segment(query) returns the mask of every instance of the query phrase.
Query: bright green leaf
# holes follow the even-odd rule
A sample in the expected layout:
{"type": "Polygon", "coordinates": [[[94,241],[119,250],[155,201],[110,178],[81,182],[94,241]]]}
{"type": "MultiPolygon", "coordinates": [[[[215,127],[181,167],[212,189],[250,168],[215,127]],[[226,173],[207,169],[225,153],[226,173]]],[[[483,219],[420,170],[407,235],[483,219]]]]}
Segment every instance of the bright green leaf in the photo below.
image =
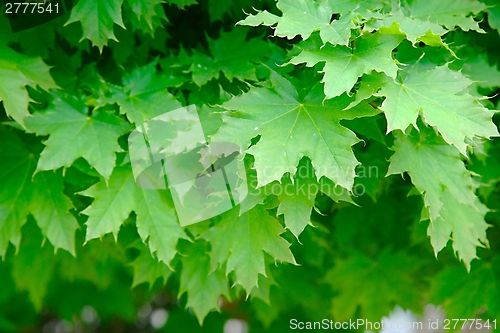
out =
{"type": "Polygon", "coordinates": [[[304,97],[300,97],[293,84],[274,73],[271,80],[273,84],[273,88],[252,88],[248,93],[235,97],[222,105],[225,109],[237,111],[223,118],[224,122],[218,133],[211,140],[223,142],[234,142],[244,149],[249,146],[251,139],[260,135],[260,140],[247,151],[255,157],[255,168],[257,172],[259,186],[265,185],[275,180],[279,181],[284,174],[288,172],[293,176],[300,159],[305,156],[310,158],[318,179],[325,175],[340,186],[350,189],[354,181],[354,169],[358,163],[350,147],[359,141],[350,130],[340,125],[339,119],[367,115],[374,109],[364,104],[347,111],[342,111],[351,101],[345,95],[323,103],[324,97],[321,85],[317,85],[304,97]]]}
{"type": "Polygon", "coordinates": [[[405,16],[402,11],[399,10],[394,12],[389,16],[383,20],[377,21],[370,25],[370,28],[374,28],[378,29],[383,26],[389,27],[396,23],[409,41],[415,46],[418,42],[423,42],[427,45],[440,47],[444,47],[450,50],[447,44],[442,41],[441,36],[449,32],[439,24],[425,20],[423,21],[405,16]]]}
{"type": "Polygon", "coordinates": [[[75,7],[71,11],[71,13],[66,25],[79,21],[81,23],[83,31],[83,36],[80,41],[84,39],[89,39],[92,43],[94,45],[98,47],[100,52],[107,43],[109,39],[116,40],[113,30],[114,28],[114,23],[125,29],[122,19],[121,8],[123,0],[97,0],[95,1],[79,1],[75,7]]]}
{"type": "Polygon", "coordinates": [[[467,141],[479,137],[490,137],[498,134],[495,126],[492,121],[492,112],[486,109],[473,97],[465,93],[460,93],[472,83],[459,72],[454,72],[445,66],[437,67],[424,71],[420,65],[416,64],[407,71],[399,82],[388,79],[384,87],[378,92],[377,96],[386,96],[385,100],[380,108],[385,112],[388,124],[388,132],[399,129],[404,131],[410,124],[416,127],[417,118],[420,113],[426,123],[437,128],[447,143],[455,146],[462,154],[466,155],[467,141]]]}
{"type": "Polygon", "coordinates": [[[119,137],[129,131],[129,125],[120,118],[102,110],[95,110],[92,116],[87,116],[87,108],[82,100],[68,96],[62,96],[56,98],[49,109],[43,113],[39,112],[26,119],[26,125],[29,130],[39,135],[51,135],[45,143],[46,147],[41,154],[36,170],[50,170],[62,167],[69,167],[78,157],[83,157],[107,180],[111,174],[115,163],[115,152],[122,151],[117,141],[119,137]]]}
{"type": "Polygon", "coordinates": [[[135,209],[137,216],[137,221],[136,223],[138,232],[142,239],[149,247],[152,253],[155,253],[159,260],[168,265],[173,258],[177,251],[176,248],[177,243],[180,238],[189,239],[178,222],[175,211],[167,202],[166,197],[167,195],[166,190],[158,191],[160,190],[139,189],[140,196],[135,209]]]}
{"type": "Polygon", "coordinates": [[[162,0],[127,0],[128,3],[132,11],[136,16],[137,21],[136,25],[142,29],[140,30],[146,31],[153,34],[157,27],[161,26],[161,20],[167,20],[162,5],[166,1],[162,0]]]}
{"type": "Polygon", "coordinates": [[[101,181],[79,194],[94,198],[94,202],[81,212],[89,217],[86,223],[87,228],[86,235],[86,241],[101,237],[106,234],[112,232],[117,237],[121,225],[134,209],[134,205],[137,201],[137,190],[132,171],[129,165],[115,168],[107,184],[101,181]]]}
{"type": "Polygon", "coordinates": [[[95,198],[94,202],[82,212],[90,217],[87,222],[87,233],[86,240],[101,237],[107,233],[112,232],[116,236],[123,221],[134,211],[137,216],[136,227],[143,242],[149,246],[151,253],[168,266],[175,255],[177,242],[181,238],[188,239],[178,222],[175,211],[168,200],[166,190],[154,190],[141,188],[135,183],[130,165],[115,168],[115,169],[107,185],[101,182],[80,193],[95,198]]]}
{"type": "Polygon", "coordinates": [[[477,86],[485,88],[493,89],[500,86],[500,72],[498,68],[498,64],[491,64],[488,60],[486,55],[482,54],[479,55],[475,54],[475,56],[471,58],[467,58],[462,65],[464,75],[474,82],[477,86]]]}
{"type": "Polygon", "coordinates": [[[61,248],[75,255],[75,232],[79,225],[75,217],[71,214],[69,210],[74,208],[70,199],[63,194],[63,178],[60,172],[47,171],[38,173],[34,179],[34,191],[30,206],[30,210],[37,222],[44,236],[47,237],[56,250],[61,248]]]}
{"type": "Polygon", "coordinates": [[[26,89],[28,85],[36,87],[37,85],[46,90],[57,87],[49,73],[49,67],[38,57],[29,57],[19,53],[7,46],[0,45],[0,52],[2,56],[0,60],[0,101],[2,101],[8,116],[10,116],[23,126],[25,117],[29,116],[28,105],[31,100],[26,89]]]}
{"type": "Polygon", "coordinates": [[[176,80],[172,81],[172,77],[167,77],[156,72],[157,65],[154,61],[144,66],[135,69],[123,78],[124,89],[116,90],[114,98],[120,106],[121,113],[126,115],[129,120],[138,126],[148,120],[165,113],[181,107],[181,103],[173,96],[168,92],[167,88],[179,83],[176,80]]]}
{"type": "Polygon", "coordinates": [[[287,177],[283,178],[278,196],[280,203],[277,214],[284,214],[286,228],[294,234],[297,239],[307,225],[312,225],[311,220],[311,213],[313,208],[316,195],[319,190],[319,185],[316,181],[311,163],[301,163],[298,168],[295,176],[293,182],[287,177]]]}
{"type": "Polygon", "coordinates": [[[213,78],[218,78],[221,71],[231,82],[236,78],[242,81],[247,80],[257,81],[256,72],[257,64],[263,60],[271,51],[271,45],[259,38],[253,38],[247,39],[248,30],[243,28],[237,28],[227,32],[221,32],[219,39],[212,39],[207,36],[208,46],[211,56],[206,55],[195,51],[192,59],[192,63],[189,69],[192,73],[194,82],[199,86],[203,85],[213,78]]]}
{"type": "Polygon", "coordinates": [[[458,152],[454,148],[447,144],[430,129],[425,127],[420,129],[420,134],[416,134],[414,129],[412,136],[408,137],[401,136],[395,145],[395,154],[391,157],[388,175],[408,172],[414,185],[423,196],[425,207],[428,209],[431,221],[428,231],[436,255],[442,250],[451,237],[453,240],[453,247],[468,269],[471,261],[476,257],[476,247],[487,245],[486,230],[488,226],[484,220],[484,215],[488,209],[478,200],[474,193],[476,186],[472,181],[471,174],[465,167],[458,152]]]}
{"type": "Polygon", "coordinates": [[[210,253],[212,271],[227,262],[226,274],[234,271],[236,276],[236,283],[241,285],[249,294],[258,282],[259,274],[266,276],[266,271],[264,259],[264,251],[276,260],[295,264],[295,260],[289,249],[289,243],[279,235],[285,231],[276,219],[268,214],[261,204],[257,206],[239,216],[239,210],[235,209],[223,215],[221,221],[201,236],[212,244],[212,249],[210,253]]]}
{"type": "Polygon", "coordinates": [[[182,258],[182,270],[180,274],[180,287],[179,296],[187,292],[188,296],[188,301],[186,306],[192,308],[201,326],[204,319],[209,312],[214,309],[219,310],[219,300],[221,296],[229,297],[228,283],[223,271],[219,269],[214,271],[210,267],[210,257],[206,252],[206,248],[197,242],[191,246],[187,247],[182,258]]]}
{"type": "Polygon", "coordinates": [[[364,74],[368,74],[373,70],[379,72],[383,72],[390,77],[395,78],[397,74],[398,68],[395,61],[392,56],[392,51],[404,38],[396,25],[389,28],[382,28],[373,34],[367,33],[358,38],[354,41],[355,45],[353,48],[345,46],[332,46],[328,44],[321,48],[318,47],[317,43],[311,42],[302,43],[303,49],[299,55],[291,59],[291,63],[296,64],[304,63],[310,67],[314,66],[320,62],[325,62],[323,70],[324,76],[322,81],[325,85],[325,94],[327,98],[332,98],[350,91],[360,76],[364,74]]]}
{"type": "Polygon", "coordinates": [[[457,26],[465,31],[474,30],[481,32],[483,31],[478,25],[478,24],[470,14],[476,14],[486,9],[486,6],[477,0],[463,0],[459,1],[451,0],[445,0],[434,3],[431,7],[428,1],[424,0],[413,0],[408,2],[408,9],[411,17],[424,21],[428,20],[445,26],[448,30],[452,30],[457,26]]]}
{"type": "Polygon", "coordinates": [[[274,36],[285,37],[292,39],[299,34],[303,40],[308,39],[313,32],[319,30],[322,41],[325,43],[348,45],[351,34],[351,30],[356,27],[352,20],[353,15],[344,15],[339,19],[331,21],[333,12],[328,1],[325,0],[319,1],[278,0],[277,7],[282,11],[283,15],[279,17],[264,10],[259,12],[255,15],[251,15],[237,24],[255,26],[261,25],[272,26],[276,25],[274,36]]]}

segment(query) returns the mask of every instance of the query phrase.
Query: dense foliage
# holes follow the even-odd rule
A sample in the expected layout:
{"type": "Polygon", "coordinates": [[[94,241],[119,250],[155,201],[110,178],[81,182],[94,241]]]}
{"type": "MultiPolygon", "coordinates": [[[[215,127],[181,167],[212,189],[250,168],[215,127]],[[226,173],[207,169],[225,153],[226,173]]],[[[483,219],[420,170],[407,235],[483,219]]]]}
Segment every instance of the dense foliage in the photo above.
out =
{"type": "Polygon", "coordinates": [[[495,111],[499,106],[500,5],[494,0],[261,0],[81,0],[77,3],[65,2],[67,13],[28,29],[19,29],[23,16],[0,18],[0,255],[0,332],[150,332],[221,332],[228,318],[244,319],[251,332],[289,332],[291,318],[303,321],[366,319],[377,322],[397,305],[420,314],[427,303],[441,305],[449,318],[500,319],[500,148],[495,111]],[[243,151],[250,194],[240,205],[212,219],[181,228],[169,191],[140,188],[135,182],[130,163],[127,137],[135,127],[163,113],[188,105],[196,105],[207,140],[237,144],[243,151]]]}

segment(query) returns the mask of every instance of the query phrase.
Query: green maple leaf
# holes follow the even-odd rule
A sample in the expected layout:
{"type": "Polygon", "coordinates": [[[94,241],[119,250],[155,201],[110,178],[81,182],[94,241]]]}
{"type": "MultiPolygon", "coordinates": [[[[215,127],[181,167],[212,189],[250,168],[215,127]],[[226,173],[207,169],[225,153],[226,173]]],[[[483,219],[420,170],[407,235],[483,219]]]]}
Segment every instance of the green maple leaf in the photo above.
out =
{"type": "Polygon", "coordinates": [[[439,24],[425,20],[415,19],[404,15],[400,8],[397,9],[392,11],[390,16],[386,17],[383,19],[367,23],[369,30],[374,29],[379,29],[383,26],[388,28],[395,24],[399,26],[400,31],[404,33],[409,41],[415,46],[418,42],[423,42],[430,46],[444,47],[454,55],[453,51],[449,47],[449,46],[442,41],[441,36],[449,32],[439,24]]]}
{"type": "Polygon", "coordinates": [[[0,180],[2,184],[0,188],[0,195],[1,201],[0,210],[0,254],[4,257],[9,242],[18,247],[21,240],[21,227],[25,224],[30,213],[34,216],[44,236],[48,238],[56,250],[61,248],[75,255],[75,230],[79,227],[76,219],[69,211],[73,206],[69,198],[63,194],[63,179],[60,173],[45,172],[39,173],[32,179],[36,162],[35,155],[26,150],[23,143],[17,135],[10,131],[0,130],[0,139],[15,145],[4,145],[0,151],[6,163],[0,175],[0,180]]]}
{"type": "Polygon", "coordinates": [[[146,247],[143,243],[138,243],[131,247],[140,251],[139,255],[129,264],[133,269],[133,277],[132,288],[140,284],[144,283],[148,283],[151,289],[157,280],[161,278],[164,284],[173,272],[168,267],[168,266],[161,262],[155,257],[151,253],[146,247]]]}
{"type": "Polygon", "coordinates": [[[334,13],[338,13],[342,15],[353,13],[357,16],[360,21],[368,22],[372,19],[381,19],[387,15],[380,13],[384,8],[384,2],[377,0],[365,0],[361,1],[357,0],[329,0],[330,5],[334,13]]]}
{"type": "Polygon", "coordinates": [[[113,233],[116,239],[121,225],[134,209],[134,205],[137,199],[137,193],[135,181],[129,165],[121,167],[116,167],[113,172],[107,184],[102,181],[79,193],[79,194],[94,198],[94,202],[81,212],[89,217],[86,223],[87,228],[86,233],[86,241],[96,238],[99,238],[108,233],[113,233]]]}
{"type": "Polygon", "coordinates": [[[42,152],[36,170],[50,170],[62,167],[69,167],[78,157],[83,157],[107,180],[111,174],[115,163],[115,152],[122,151],[117,141],[119,137],[129,131],[129,124],[120,118],[103,110],[94,110],[92,117],[86,114],[87,108],[83,101],[69,96],[57,96],[50,107],[43,113],[38,112],[26,120],[26,125],[29,130],[39,135],[51,135],[45,143],[46,147],[42,152]]]}
{"type": "Polygon", "coordinates": [[[4,258],[10,241],[17,249],[21,241],[21,228],[26,222],[30,209],[30,203],[33,192],[33,187],[31,182],[31,178],[35,170],[36,164],[36,157],[27,150],[23,142],[17,134],[11,129],[0,126],[0,141],[7,144],[0,145],[0,153],[3,161],[0,170],[0,255],[4,258]]]}
{"type": "Polygon", "coordinates": [[[428,231],[436,255],[447,243],[452,235],[454,249],[467,268],[470,269],[470,263],[476,256],[476,247],[488,243],[485,230],[489,227],[483,219],[487,209],[478,199],[474,193],[476,187],[472,181],[471,174],[465,167],[458,152],[451,146],[447,144],[429,128],[420,128],[420,134],[415,134],[415,129],[409,137],[400,136],[395,145],[395,154],[391,157],[388,175],[408,172],[414,185],[423,196],[425,206],[429,213],[431,222],[428,231]]]}
{"type": "Polygon", "coordinates": [[[97,0],[95,1],[79,1],[75,7],[71,11],[71,13],[66,25],[79,21],[82,25],[83,35],[80,41],[84,39],[89,39],[92,43],[94,45],[98,47],[100,52],[107,43],[109,39],[117,40],[113,32],[114,24],[116,24],[125,29],[125,25],[123,24],[121,10],[123,0],[97,0]]]}
{"type": "Polygon", "coordinates": [[[358,88],[356,92],[354,101],[350,105],[346,107],[346,110],[351,108],[357,105],[361,102],[368,99],[372,98],[379,89],[384,85],[387,80],[386,75],[383,73],[371,72],[373,73],[363,75],[358,88]]]}
{"type": "Polygon", "coordinates": [[[483,3],[489,6],[486,10],[488,14],[488,22],[489,26],[493,29],[496,29],[499,34],[500,34],[500,6],[496,0],[482,0],[483,3]]]}
{"type": "Polygon", "coordinates": [[[48,171],[39,173],[34,177],[34,190],[30,206],[30,210],[42,232],[45,237],[47,237],[56,250],[61,248],[75,255],[75,232],[79,227],[77,220],[68,210],[74,208],[70,199],[63,194],[63,178],[60,172],[54,172],[48,171]]]}
{"type": "Polygon", "coordinates": [[[263,187],[256,188],[257,182],[255,169],[247,170],[248,194],[244,201],[240,204],[240,214],[249,210],[259,204],[263,204],[266,199],[270,195],[276,195],[279,200],[277,215],[283,214],[286,228],[290,230],[298,240],[301,234],[307,225],[312,225],[311,218],[311,214],[317,193],[321,191],[336,202],[343,201],[348,202],[352,202],[349,191],[339,186],[337,186],[327,178],[321,178],[319,182],[316,179],[313,168],[309,160],[304,159],[299,163],[297,171],[292,181],[287,174],[282,178],[281,183],[274,181],[263,187]]]}
{"type": "Polygon", "coordinates": [[[136,68],[129,74],[123,77],[124,88],[115,90],[112,99],[116,100],[120,107],[120,112],[126,115],[129,120],[139,126],[146,121],[151,119],[164,113],[182,107],[181,103],[166,89],[179,84],[178,79],[159,74],[156,70],[157,62],[152,62],[144,66],[136,68]]]}
{"type": "Polygon", "coordinates": [[[194,82],[200,87],[213,78],[218,78],[221,71],[231,82],[236,78],[242,80],[250,80],[257,81],[256,72],[257,63],[258,63],[271,53],[271,45],[260,38],[253,38],[247,39],[248,30],[243,28],[239,28],[226,32],[221,32],[219,39],[212,39],[207,36],[208,46],[211,56],[195,51],[192,58],[192,63],[189,69],[192,73],[194,82]]]}
{"type": "Polygon", "coordinates": [[[436,254],[445,247],[451,236],[454,251],[463,262],[468,270],[470,270],[470,262],[474,259],[478,259],[476,252],[476,247],[483,247],[488,246],[488,240],[486,231],[489,226],[483,219],[488,210],[476,197],[474,202],[467,204],[457,204],[456,198],[451,194],[449,190],[445,190],[442,196],[442,201],[443,205],[441,209],[440,214],[429,226],[427,233],[431,240],[432,245],[436,254]]]}
{"type": "Polygon", "coordinates": [[[303,40],[308,39],[313,32],[318,30],[322,40],[325,43],[348,45],[351,34],[351,29],[357,27],[352,20],[354,15],[344,15],[339,19],[331,21],[333,12],[328,1],[309,1],[279,0],[276,5],[284,14],[280,17],[263,10],[254,15],[250,15],[246,18],[237,24],[255,26],[261,25],[272,26],[276,25],[274,35],[281,37],[286,37],[291,40],[299,34],[303,40]]]}
{"type": "Polygon", "coordinates": [[[389,28],[383,27],[373,34],[366,33],[355,40],[355,46],[352,48],[342,45],[334,46],[327,44],[323,47],[312,40],[301,44],[303,48],[300,54],[292,58],[290,62],[296,64],[304,63],[309,67],[315,66],[318,62],[325,62],[323,70],[324,76],[322,81],[325,85],[324,90],[327,98],[333,98],[351,90],[359,77],[364,74],[368,74],[373,70],[386,73],[389,77],[396,78],[398,68],[395,61],[392,56],[392,51],[404,38],[397,25],[395,24],[389,28]]]}
{"type": "Polygon", "coordinates": [[[333,316],[339,321],[348,320],[356,315],[357,307],[361,307],[362,318],[373,322],[390,313],[396,304],[405,308],[418,309],[421,303],[421,297],[410,270],[412,262],[410,257],[403,253],[392,253],[386,250],[380,253],[375,260],[370,258],[363,254],[355,252],[347,259],[337,260],[333,269],[328,272],[325,280],[340,293],[337,297],[333,298],[333,316]],[[370,283],[358,283],[365,280],[370,283]]]}
{"type": "Polygon", "coordinates": [[[260,135],[260,140],[246,151],[254,156],[259,186],[265,185],[275,180],[279,181],[284,174],[288,172],[293,176],[299,161],[305,156],[310,158],[318,179],[325,175],[337,184],[348,189],[352,187],[354,180],[354,169],[358,163],[350,147],[359,141],[354,133],[339,124],[339,120],[378,113],[371,106],[364,104],[347,111],[342,111],[351,101],[346,95],[323,103],[324,97],[322,85],[316,84],[305,97],[301,97],[290,81],[273,73],[271,77],[272,88],[253,88],[248,92],[240,96],[236,96],[222,105],[223,108],[237,111],[223,118],[223,124],[218,132],[211,138],[215,142],[232,142],[245,149],[249,146],[252,139],[260,135]]]}
{"type": "MultiPolygon", "coordinates": [[[[278,197],[280,201],[277,214],[284,214],[285,223],[286,227],[294,234],[297,239],[307,225],[312,225],[311,220],[311,214],[315,198],[318,191],[316,180],[311,177],[298,178],[296,174],[293,184],[289,178],[286,178],[281,182],[283,190],[278,197]]],[[[301,168],[299,167],[299,173],[301,168]]]]}
{"type": "Polygon", "coordinates": [[[407,8],[411,17],[424,21],[428,20],[444,26],[449,30],[453,30],[458,25],[463,31],[474,30],[480,32],[484,32],[470,14],[477,14],[487,8],[484,4],[476,0],[464,0],[460,1],[448,0],[441,1],[430,6],[428,1],[424,0],[413,0],[408,2],[407,8]]]}
{"type": "Polygon", "coordinates": [[[336,187],[332,182],[325,178],[322,178],[319,183],[315,178],[314,170],[309,160],[301,161],[298,167],[297,172],[292,181],[288,176],[283,177],[280,185],[273,183],[268,186],[271,190],[275,189],[276,194],[280,202],[278,208],[277,214],[283,214],[286,228],[290,230],[298,240],[306,225],[312,225],[311,220],[311,215],[317,193],[321,191],[337,202],[341,200],[343,201],[352,202],[348,191],[341,187],[336,187]]]}
{"type": "Polygon", "coordinates": [[[32,87],[38,86],[47,91],[48,91],[52,88],[58,88],[51,76],[49,71],[50,67],[39,57],[30,57],[17,52],[9,47],[1,45],[0,49],[2,56],[0,63],[4,69],[9,69],[16,70],[22,73],[32,87]]]}
{"type": "Polygon", "coordinates": [[[2,101],[7,114],[20,124],[24,126],[24,119],[29,115],[28,106],[30,98],[26,89],[26,86],[36,87],[37,85],[46,90],[57,87],[49,73],[49,67],[44,63],[40,57],[30,57],[19,53],[7,46],[0,45],[0,52],[3,56],[0,60],[0,101],[2,101]]]}
{"type": "Polygon", "coordinates": [[[239,216],[239,209],[234,209],[223,215],[222,219],[218,224],[211,228],[201,236],[211,243],[212,249],[210,253],[212,271],[227,261],[226,272],[227,276],[234,270],[236,277],[236,283],[242,286],[249,294],[257,285],[259,274],[266,276],[266,271],[264,257],[264,251],[277,260],[295,264],[295,260],[289,249],[290,244],[279,235],[285,231],[276,219],[268,214],[262,205],[258,205],[239,216]]]}
{"type": "Polygon", "coordinates": [[[461,68],[463,73],[471,80],[475,83],[473,84],[488,89],[493,89],[500,86],[500,72],[497,64],[491,65],[486,54],[474,54],[473,56],[469,57],[461,63],[459,68],[461,68]]]}
{"type": "Polygon", "coordinates": [[[229,297],[228,283],[225,275],[223,271],[219,269],[214,271],[210,267],[210,258],[207,252],[207,247],[199,242],[197,242],[183,250],[183,255],[181,259],[182,265],[182,269],[180,275],[180,284],[179,297],[187,292],[188,300],[186,306],[191,308],[197,317],[201,326],[207,314],[213,309],[219,310],[219,300],[221,296],[229,297]]]}
{"type": "Polygon", "coordinates": [[[144,189],[139,189],[141,195],[135,209],[137,216],[137,230],[143,241],[147,243],[152,253],[155,253],[159,260],[168,265],[177,252],[176,247],[179,238],[188,239],[188,237],[180,226],[174,209],[170,207],[167,201],[167,194],[165,189],[161,191],[144,189]]]}
{"type": "Polygon", "coordinates": [[[148,245],[152,254],[168,266],[176,253],[176,245],[180,238],[187,239],[187,235],[180,226],[174,210],[168,200],[166,190],[154,190],[144,189],[135,184],[132,171],[129,164],[115,168],[107,186],[103,181],[80,193],[95,198],[94,202],[82,212],[88,216],[86,241],[101,237],[107,233],[112,232],[116,236],[123,221],[134,211],[137,215],[136,226],[139,234],[144,243],[148,245]]]}
{"type": "Polygon", "coordinates": [[[2,101],[7,114],[19,123],[24,124],[24,118],[29,115],[28,106],[30,99],[25,86],[29,84],[29,80],[20,72],[14,69],[10,69],[1,62],[0,63],[0,101],[2,101]]]}
{"type": "Polygon", "coordinates": [[[157,27],[161,26],[161,20],[168,20],[163,9],[162,4],[166,2],[163,0],[127,0],[131,10],[136,15],[137,22],[134,22],[141,30],[149,32],[150,34],[154,36],[154,33],[157,27]]]}
{"type": "Polygon", "coordinates": [[[462,154],[466,155],[467,140],[472,140],[476,137],[490,137],[498,134],[496,127],[491,120],[492,112],[483,107],[474,97],[464,93],[459,94],[472,83],[459,72],[455,72],[444,66],[424,70],[418,63],[409,69],[401,76],[403,77],[399,82],[388,79],[386,83],[376,95],[387,97],[380,108],[385,112],[388,124],[388,132],[399,129],[404,131],[410,124],[416,127],[417,116],[421,113],[426,123],[437,128],[447,143],[455,146],[462,154]]]}

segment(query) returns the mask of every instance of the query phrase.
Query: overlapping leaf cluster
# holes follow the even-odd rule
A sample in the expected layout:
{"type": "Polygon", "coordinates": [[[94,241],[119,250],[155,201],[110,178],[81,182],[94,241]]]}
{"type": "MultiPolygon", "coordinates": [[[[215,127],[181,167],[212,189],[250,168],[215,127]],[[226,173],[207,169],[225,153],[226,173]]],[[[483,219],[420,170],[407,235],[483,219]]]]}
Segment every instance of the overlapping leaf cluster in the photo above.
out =
{"type": "MultiPolygon", "coordinates": [[[[191,308],[202,328],[195,323],[192,330],[219,331],[227,317],[249,317],[251,330],[286,331],[282,325],[298,313],[312,320],[333,317],[337,322],[358,316],[377,321],[397,305],[420,312],[426,300],[443,304],[450,317],[471,318],[482,313],[486,319],[500,316],[498,296],[498,215],[499,148],[495,120],[500,82],[498,66],[498,11],[494,2],[473,0],[444,0],[431,7],[425,0],[397,1],[312,0],[244,1],[161,1],[129,0],[92,2],[81,0],[69,14],[39,27],[14,34],[5,19],[0,22],[0,100],[3,105],[0,128],[2,167],[0,174],[0,254],[5,258],[0,279],[7,291],[0,298],[3,307],[25,290],[35,309],[28,325],[8,312],[0,316],[0,326],[5,332],[38,322],[37,313],[45,307],[61,318],[72,319],[86,304],[94,307],[105,324],[115,315],[130,323],[137,322],[133,296],[143,302],[155,296],[153,303],[172,311],[165,330],[193,319],[174,304],[191,308]],[[195,103],[208,141],[233,143],[240,146],[249,182],[249,195],[240,205],[214,218],[182,229],[169,190],[143,189],[136,184],[129,161],[127,136],[134,128],[163,113],[195,103]],[[467,303],[471,295],[462,295],[464,285],[478,291],[477,301],[467,303]],[[59,298],[65,293],[82,294],[70,306],[59,298]],[[453,281],[457,288],[441,288],[453,281]]],[[[31,306],[21,299],[15,305],[25,309],[31,306]]]]}

